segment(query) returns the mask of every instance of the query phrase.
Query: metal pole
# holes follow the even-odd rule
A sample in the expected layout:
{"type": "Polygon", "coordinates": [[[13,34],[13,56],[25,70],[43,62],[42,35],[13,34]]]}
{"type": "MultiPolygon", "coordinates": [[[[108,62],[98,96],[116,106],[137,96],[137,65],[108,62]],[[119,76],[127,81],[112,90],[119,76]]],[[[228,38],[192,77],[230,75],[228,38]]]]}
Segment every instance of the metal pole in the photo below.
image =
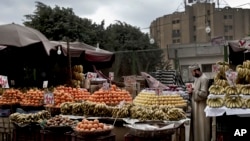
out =
{"type": "Polygon", "coordinates": [[[228,62],[228,46],[226,45],[224,45],[224,61],[227,62],[228,62]]]}
{"type": "Polygon", "coordinates": [[[178,65],[179,66],[178,54],[178,50],[176,48],[175,51],[175,70],[178,70],[179,69],[178,65]]]}

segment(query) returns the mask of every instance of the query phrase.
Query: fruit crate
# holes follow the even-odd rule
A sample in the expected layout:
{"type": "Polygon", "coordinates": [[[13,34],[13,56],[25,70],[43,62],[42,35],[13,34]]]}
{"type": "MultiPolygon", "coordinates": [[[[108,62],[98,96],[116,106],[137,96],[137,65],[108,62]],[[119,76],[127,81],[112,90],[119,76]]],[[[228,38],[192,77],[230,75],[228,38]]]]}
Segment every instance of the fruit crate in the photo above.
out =
{"type": "Polygon", "coordinates": [[[172,136],[171,135],[167,135],[163,138],[152,138],[146,137],[148,138],[144,137],[141,137],[135,136],[131,134],[127,133],[124,137],[124,141],[172,141],[172,136]]]}
{"type": "Polygon", "coordinates": [[[40,141],[71,141],[71,132],[61,133],[63,132],[54,132],[46,130],[40,130],[40,141]]]}
{"type": "Polygon", "coordinates": [[[115,141],[116,136],[113,134],[112,133],[108,135],[104,136],[92,137],[94,136],[87,137],[89,136],[83,136],[77,135],[74,133],[70,135],[72,136],[71,141],[115,141]]]}
{"type": "Polygon", "coordinates": [[[38,125],[28,125],[24,127],[20,127],[16,126],[15,127],[13,130],[13,140],[16,141],[40,141],[40,131],[41,127],[38,125]]]}

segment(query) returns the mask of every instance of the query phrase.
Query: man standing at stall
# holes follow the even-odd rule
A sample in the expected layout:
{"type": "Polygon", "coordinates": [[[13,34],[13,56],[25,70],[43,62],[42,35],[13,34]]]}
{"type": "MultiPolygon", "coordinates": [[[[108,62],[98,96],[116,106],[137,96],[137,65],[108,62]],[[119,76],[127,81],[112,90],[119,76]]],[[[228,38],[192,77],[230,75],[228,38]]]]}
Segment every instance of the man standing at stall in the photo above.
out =
{"type": "Polygon", "coordinates": [[[210,118],[208,117],[206,117],[204,110],[206,106],[206,101],[208,94],[208,86],[209,80],[201,71],[199,65],[196,64],[189,67],[195,80],[192,88],[188,88],[188,91],[191,97],[191,109],[192,107],[191,116],[190,141],[210,141],[210,118]]]}

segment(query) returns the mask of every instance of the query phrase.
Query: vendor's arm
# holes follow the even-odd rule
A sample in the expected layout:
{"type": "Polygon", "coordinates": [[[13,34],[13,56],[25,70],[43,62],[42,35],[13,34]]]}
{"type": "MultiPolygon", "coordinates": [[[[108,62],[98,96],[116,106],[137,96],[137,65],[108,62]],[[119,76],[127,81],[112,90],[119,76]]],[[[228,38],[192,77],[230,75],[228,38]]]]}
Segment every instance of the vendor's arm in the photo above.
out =
{"type": "Polygon", "coordinates": [[[202,79],[200,82],[200,89],[194,91],[195,95],[202,99],[206,99],[208,95],[208,79],[202,79]]]}

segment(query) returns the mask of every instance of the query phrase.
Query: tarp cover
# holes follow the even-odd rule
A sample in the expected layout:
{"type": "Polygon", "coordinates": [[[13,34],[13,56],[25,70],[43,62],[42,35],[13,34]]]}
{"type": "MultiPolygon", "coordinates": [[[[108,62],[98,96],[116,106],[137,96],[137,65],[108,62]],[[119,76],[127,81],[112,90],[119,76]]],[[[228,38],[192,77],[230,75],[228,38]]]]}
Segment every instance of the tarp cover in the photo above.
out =
{"type": "MultiPolygon", "coordinates": [[[[70,53],[71,57],[80,57],[83,52],[86,54],[84,56],[87,61],[94,62],[104,62],[111,61],[111,60],[114,55],[115,54],[109,51],[94,47],[90,45],[80,42],[70,42],[69,45],[70,49],[70,53]]],[[[66,56],[67,54],[67,42],[54,41],[50,41],[56,46],[57,46],[61,45],[63,54],[66,56]]]]}

